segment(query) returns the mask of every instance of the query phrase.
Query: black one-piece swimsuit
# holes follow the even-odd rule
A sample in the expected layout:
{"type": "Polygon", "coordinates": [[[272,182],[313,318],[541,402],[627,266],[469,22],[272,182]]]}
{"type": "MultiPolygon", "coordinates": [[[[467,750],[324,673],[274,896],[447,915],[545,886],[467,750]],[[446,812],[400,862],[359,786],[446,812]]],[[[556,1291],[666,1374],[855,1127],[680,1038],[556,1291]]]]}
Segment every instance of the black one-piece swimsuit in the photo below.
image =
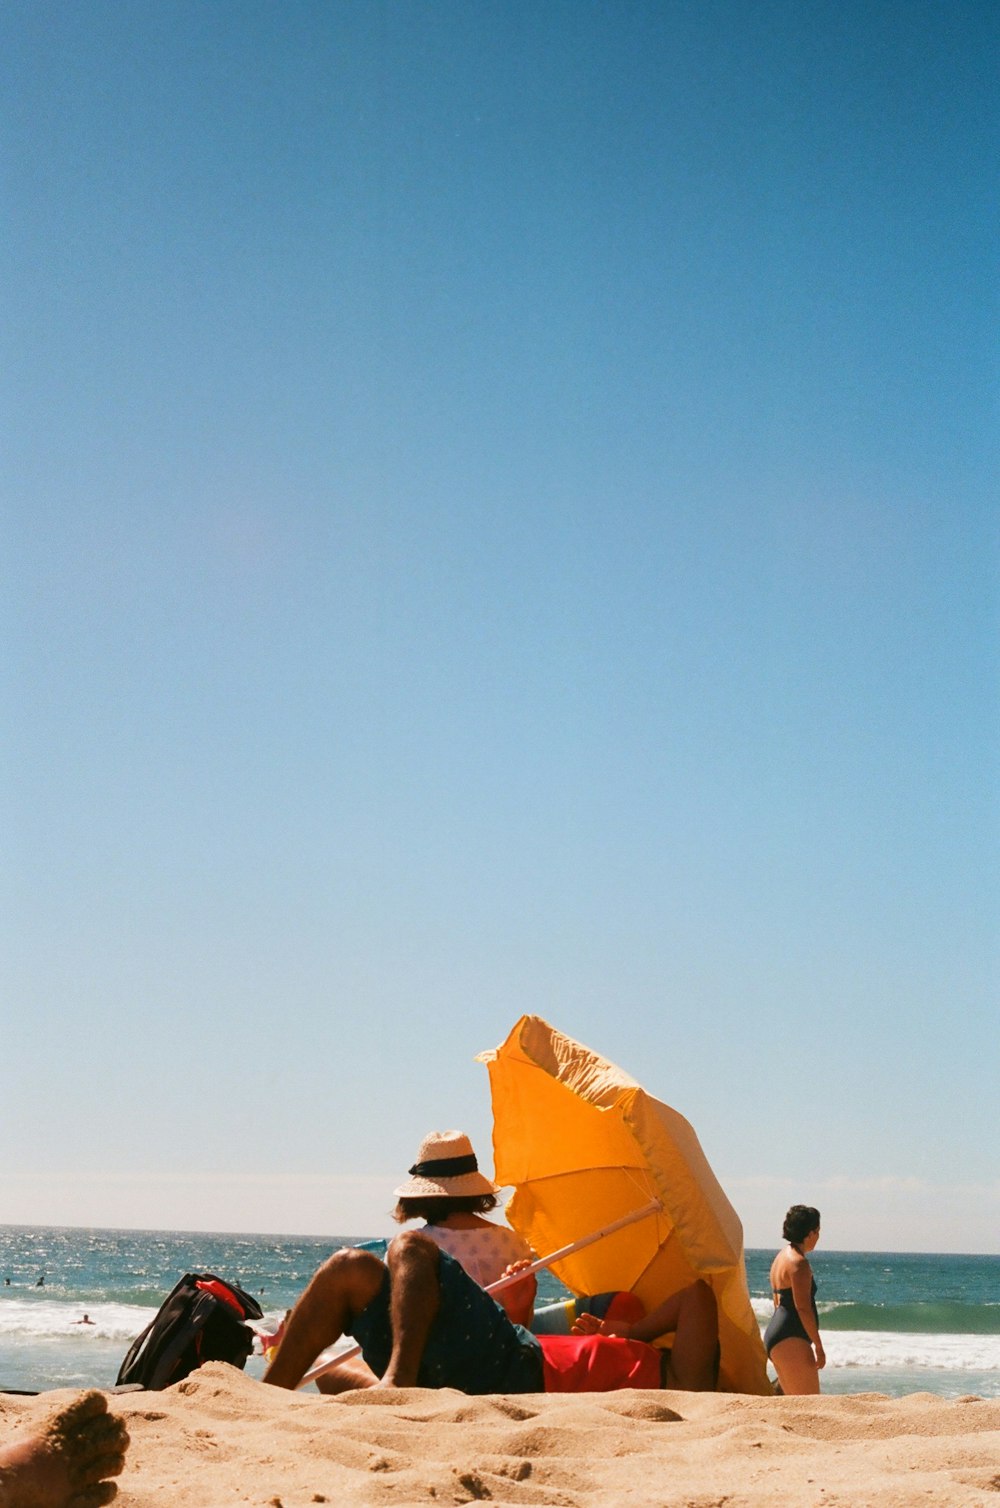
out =
{"type": "MultiPolygon", "coordinates": [[[[800,1338],[811,1344],[811,1340],[802,1323],[794,1299],[791,1287],[775,1290],[778,1303],[765,1331],[764,1343],[769,1356],[775,1345],[789,1338],[800,1338]]],[[[813,1277],[811,1289],[811,1303],[814,1317],[818,1320],[815,1301],[816,1281],[813,1277]]]]}

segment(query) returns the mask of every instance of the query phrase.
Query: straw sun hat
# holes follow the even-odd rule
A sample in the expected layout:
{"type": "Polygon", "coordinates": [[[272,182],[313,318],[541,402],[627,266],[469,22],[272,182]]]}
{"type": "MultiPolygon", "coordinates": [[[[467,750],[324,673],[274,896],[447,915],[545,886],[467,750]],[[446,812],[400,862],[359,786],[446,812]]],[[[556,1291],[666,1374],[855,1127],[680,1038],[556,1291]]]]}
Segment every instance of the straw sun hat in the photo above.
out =
{"type": "Polygon", "coordinates": [[[410,1179],[394,1191],[396,1198],[457,1197],[497,1193],[497,1187],[479,1172],[477,1160],[470,1139],[462,1131],[434,1131],[425,1137],[419,1149],[416,1162],[409,1170],[410,1179]]]}

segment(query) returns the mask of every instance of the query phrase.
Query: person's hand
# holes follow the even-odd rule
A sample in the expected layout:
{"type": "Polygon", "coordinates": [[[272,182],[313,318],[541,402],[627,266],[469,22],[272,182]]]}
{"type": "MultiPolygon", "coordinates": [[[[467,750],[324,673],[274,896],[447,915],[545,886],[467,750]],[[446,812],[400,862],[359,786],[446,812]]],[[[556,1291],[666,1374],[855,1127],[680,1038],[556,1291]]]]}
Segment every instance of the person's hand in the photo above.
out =
{"type": "Polygon", "coordinates": [[[519,1259],[507,1265],[502,1275],[505,1278],[513,1276],[517,1273],[523,1271],[532,1265],[531,1260],[527,1259],[519,1259]]]}
{"type": "Polygon", "coordinates": [[[575,1319],[571,1328],[573,1334],[582,1335],[593,1335],[598,1334],[611,1336],[628,1337],[631,1332],[631,1326],[625,1322],[604,1320],[598,1319],[595,1315],[588,1313],[581,1313],[575,1319]]]}
{"type": "Polygon", "coordinates": [[[817,1369],[822,1370],[826,1364],[826,1358],[825,1351],[821,1342],[815,1342],[814,1347],[817,1369]]]}
{"type": "MultiPolygon", "coordinates": [[[[520,1299],[529,1294],[532,1303],[537,1289],[537,1279],[534,1273],[527,1273],[520,1283],[511,1285],[511,1291],[517,1294],[520,1299]]],[[[520,1259],[507,1265],[502,1275],[504,1279],[515,1277],[519,1273],[524,1272],[532,1266],[531,1259],[520,1259]]]]}
{"type": "MultiPolygon", "coordinates": [[[[497,1293],[495,1297],[504,1309],[512,1322],[530,1327],[538,1281],[533,1273],[527,1273],[523,1278],[497,1293]]],[[[502,1275],[503,1279],[515,1277],[532,1266],[531,1259],[519,1259],[506,1267],[502,1275]]]]}
{"type": "Polygon", "coordinates": [[[582,1313],[575,1318],[572,1324],[571,1330],[573,1334],[584,1335],[590,1335],[602,1333],[602,1322],[595,1316],[589,1313],[582,1313]]]}

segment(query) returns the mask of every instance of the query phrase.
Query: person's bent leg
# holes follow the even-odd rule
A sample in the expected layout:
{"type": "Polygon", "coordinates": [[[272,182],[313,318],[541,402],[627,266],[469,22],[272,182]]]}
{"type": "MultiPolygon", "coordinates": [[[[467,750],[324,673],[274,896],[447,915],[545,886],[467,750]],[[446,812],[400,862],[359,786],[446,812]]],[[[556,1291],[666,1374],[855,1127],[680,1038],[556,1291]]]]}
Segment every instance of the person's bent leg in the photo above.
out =
{"type": "Polygon", "coordinates": [[[706,1282],[700,1280],[680,1292],[675,1334],[666,1379],[667,1387],[688,1391],[714,1391],[717,1385],[719,1350],[718,1310],[714,1293],[706,1282]]]}
{"type": "Polygon", "coordinates": [[[319,1375],[314,1379],[316,1388],[322,1393],[330,1396],[372,1387],[379,1381],[378,1377],[364,1361],[361,1356],[354,1356],[345,1360],[332,1369],[319,1375]]]}
{"type": "Polygon", "coordinates": [[[770,1354],[770,1359],[776,1370],[782,1394],[787,1396],[820,1394],[820,1380],[812,1345],[807,1341],[793,1335],[774,1345],[770,1354]]]}
{"type": "Polygon", "coordinates": [[[295,1388],[321,1351],[334,1344],[345,1332],[354,1318],[369,1304],[379,1291],[385,1278],[385,1265],[371,1253],[355,1249],[344,1249],[336,1253],[318,1269],[292,1310],[276,1354],[265,1373],[264,1382],[289,1389],[295,1388]]]}
{"type": "Polygon", "coordinates": [[[117,1492],[117,1485],[109,1479],[121,1473],[129,1440],[123,1421],[108,1412],[104,1395],[91,1390],[57,1413],[38,1433],[21,1442],[0,1447],[0,1508],[99,1508],[112,1502],[117,1492]]]}
{"type": "Polygon", "coordinates": [[[378,1387],[410,1387],[416,1385],[420,1366],[429,1335],[440,1306],[439,1250],[433,1241],[416,1231],[402,1232],[389,1245],[386,1261],[390,1276],[390,1317],[392,1333],[392,1350],[387,1369],[378,1387]]]}
{"type": "Polygon", "coordinates": [[[643,1319],[629,1326],[628,1332],[633,1338],[653,1342],[660,1336],[672,1332],[675,1336],[666,1373],[665,1387],[688,1391],[712,1391],[716,1387],[718,1356],[718,1313],[714,1292],[705,1281],[699,1280],[672,1295],[643,1319]]]}

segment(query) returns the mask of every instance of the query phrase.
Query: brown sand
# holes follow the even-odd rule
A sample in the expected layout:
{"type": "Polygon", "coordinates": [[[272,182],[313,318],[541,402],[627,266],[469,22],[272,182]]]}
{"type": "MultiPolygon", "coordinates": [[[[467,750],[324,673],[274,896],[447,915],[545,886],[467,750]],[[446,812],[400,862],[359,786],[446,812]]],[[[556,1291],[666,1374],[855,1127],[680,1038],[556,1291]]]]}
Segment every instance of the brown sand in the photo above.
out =
{"type": "MultiPolygon", "coordinates": [[[[741,1508],[745,1505],[848,1505],[852,1508],[926,1504],[1000,1508],[1000,1401],[969,1397],[946,1402],[926,1393],[895,1400],[878,1395],[767,1400],[733,1396],[638,1392],[578,1396],[469,1397],[452,1391],[400,1391],[325,1398],[311,1390],[295,1395],[266,1386],[223,1364],[213,1363],[167,1392],[125,1394],[108,1401],[125,1420],[133,1441],[117,1500],[121,1508],[204,1508],[243,1503],[268,1508],[300,1508],[319,1503],[403,1508],[411,1504],[549,1505],[553,1508],[666,1508],[741,1508]]],[[[0,1399],[0,1437],[37,1424],[69,1395],[63,1391],[32,1399],[0,1399]]]]}

